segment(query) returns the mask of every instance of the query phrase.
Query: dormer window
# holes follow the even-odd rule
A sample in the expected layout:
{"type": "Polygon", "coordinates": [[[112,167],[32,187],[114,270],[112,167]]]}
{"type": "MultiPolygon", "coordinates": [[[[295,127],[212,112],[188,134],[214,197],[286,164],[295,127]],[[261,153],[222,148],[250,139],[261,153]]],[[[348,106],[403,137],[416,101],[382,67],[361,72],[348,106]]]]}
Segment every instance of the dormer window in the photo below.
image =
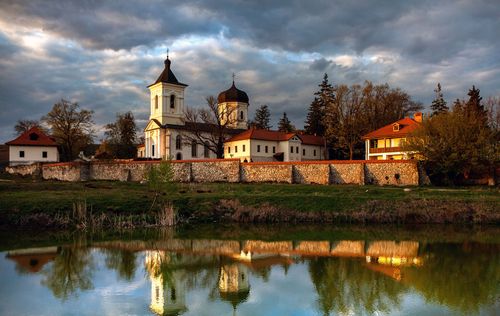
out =
{"type": "Polygon", "coordinates": [[[175,95],[171,95],[170,98],[170,108],[173,109],[175,108],[175,95]]]}
{"type": "Polygon", "coordinates": [[[155,109],[158,109],[158,95],[157,96],[156,94],[154,103],[155,105],[155,109]]]}
{"type": "Polygon", "coordinates": [[[400,125],[398,123],[394,123],[396,124],[393,124],[393,131],[396,132],[400,130],[400,125]]]}
{"type": "Polygon", "coordinates": [[[30,133],[32,134],[29,134],[29,139],[33,141],[39,140],[37,139],[39,138],[38,134],[34,133],[30,133]]]}

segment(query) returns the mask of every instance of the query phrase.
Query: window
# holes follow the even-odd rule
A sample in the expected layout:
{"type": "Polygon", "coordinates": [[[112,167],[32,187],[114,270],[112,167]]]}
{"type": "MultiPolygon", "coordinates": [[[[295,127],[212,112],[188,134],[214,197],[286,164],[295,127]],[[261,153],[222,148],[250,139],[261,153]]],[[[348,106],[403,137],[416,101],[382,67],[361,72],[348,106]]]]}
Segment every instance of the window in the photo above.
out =
{"type": "Polygon", "coordinates": [[[294,147],[292,146],[289,148],[291,149],[291,153],[295,152],[294,151],[294,147]]]}
{"type": "Polygon", "coordinates": [[[182,160],[182,154],[181,153],[177,153],[176,158],[176,160],[182,160]]]}
{"type": "Polygon", "coordinates": [[[246,145],[245,144],[241,145],[243,146],[242,151],[245,152],[246,150],[246,145]]]}
{"type": "Polygon", "coordinates": [[[266,144],[265,149],[265,153],[268,153],[268,147],[266,144]]]}
{"type": "Polygon", "coordinates": [[[170,98],[170,108],[173,109],[175,108],[175,95],[171,95],[170,98]]]}
{"type": "Polygon", "coordinates": [[[209,148],[208,143],[205,142],[204,145],[204,156],[205,158],[209,158],[209,148]]]}
{"type": "Polygon", "coordinates": [[[239,152],[238,151],[238,147],[236,145],[235,147],[235,153],[239,152]]]}
{"type": "Polygon", "coordinates": [[[231,148],[232,147],[228,146],[228,153],[231,153],[231,148]]]}
{"type": "Polygon", "coordinates": [[[260,145],[257,145],[257,152],[260,152],[260,145]]]}
{"type": "Polygon", "coordinates": [[[297,145],[296,150],[297,155],[299,152],[299,147],[297,145]]]}
{"type": "Polygon", "coordinates": [[[182,139],[181,135],[177,135],[176,138],[176,150],[181,150],[182,148],[182,139]]]}
{"type": "Polygon", "coordinates": [[[23,151],[19,151],[19,156],[20,158],[24,158],[25,156],[25,152],[23,151]]]}
{"type": "Polygon", "coordinates": [[[273,146],[273,153],[276,153],[276,148],[277,147],[273,146]]]}
{"type": "Polygon", "coordinates": [[[171,301],[174,302],[176,301],[176,292],[174,287],[171,287],[171,301]]]}
{"type": "Polygon", "coordinates": [[[394,123],[396,124],[393,124],[393,131],[395,132],[400,130],[400,125],[398,123],[394,123]]]}
{"type": "Polygon", "coordinates": [[[304,148],[302,151],[302,155],[305,156],[306,154],[306,152],[304,148]]]}
{"type": "Polygon", "coordinates": [[[158,95],[157,96],[156,94],[154,103],[155,105],[155,109],[158,109],[158,95]]]}
{"type": "Polygon", "coordinates": [[[42,154],[42,158],[47,158],[48,154],[47,156],[47,151],[43,151],[42,154]]]}
{"type": "Polygon", "coordinates": [[[244,120],[244,113],[242,110],[240,113],[240,120],[244,120]]]}
{"type": "Polygon", "coordinates": [[[315,157],[316,155],[316,150],[313,151],[314,155],[315,157]]]}
{"type": "Polygon", "coordinates": [[[197,145],[196,141],[193,140],[191,146],[191,153],[192,157],[197,157],[197,145]]]}
{"type": "Polygon", "coordinates": [[[150,156],[154,157],[155,155],[155,146],[156,145],[152,144],[152,155],[150,156]]]}

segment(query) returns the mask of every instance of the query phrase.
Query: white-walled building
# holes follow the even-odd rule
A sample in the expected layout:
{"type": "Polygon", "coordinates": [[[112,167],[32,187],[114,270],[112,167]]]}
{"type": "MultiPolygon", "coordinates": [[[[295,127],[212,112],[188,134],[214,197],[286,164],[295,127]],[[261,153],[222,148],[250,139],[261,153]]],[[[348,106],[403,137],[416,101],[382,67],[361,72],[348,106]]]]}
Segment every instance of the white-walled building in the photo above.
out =
{"type": "Polygon", "coordinates": [[[369,133],[363,136],[365,143],[365,160],[390,160],[413,159],[418,155],[418,153],[412,152],[408,152],[403,149],[403,144],[408,136],[418,128],[422,122],[423,115],[419,112],[414,114],[414,118],[404,118],[369,133]]]}
{"type": "MultiPolygon", "coordinates": [[[[171,61],[167,58],[165,62],[165,68],[156,81],[148,87],[150,91],[150,119],[145,129],[145,147],[138,150],[138,156],[160,159],[169,158],[176,160],[198,159],[217,158],[215,153],[209,150],[207,145],[199,141],[194,141],[188,136],[196,131],[204,133],[208,136],[214,127],[210,124],[189,122],[185,121],[185,90],[188,85],[179,82],[171,70],[171,61]]],[[[249,98],[245,92],[237,89],[233,81],[232,86],[227,90],[220,93],[218,99],[218,106],[219,112],[231,113],[231,123],[227,131],[227,138],[239,133],[247,128],[249,98]]]]}
{"type": "Polygon", "coordinates": [[[11,165],[30,164],[38,162],[59,162],[59,155],[57,145],[54,140],[41,131],[38,127],[33,127],[15,139],[6,143],[9,147],[9,164],[11,165]]]}
{"type": "Polygon", "coordinates": [[[317,136],[300,134],[298,133],[287,133],[276,131],[257,129],[250,129],[230,138],[224,144],[224,158],[238,158],[243,162],[274,161],[294,161],[321,160],[325,159],[325,153],[324,138],[317,136]]]}

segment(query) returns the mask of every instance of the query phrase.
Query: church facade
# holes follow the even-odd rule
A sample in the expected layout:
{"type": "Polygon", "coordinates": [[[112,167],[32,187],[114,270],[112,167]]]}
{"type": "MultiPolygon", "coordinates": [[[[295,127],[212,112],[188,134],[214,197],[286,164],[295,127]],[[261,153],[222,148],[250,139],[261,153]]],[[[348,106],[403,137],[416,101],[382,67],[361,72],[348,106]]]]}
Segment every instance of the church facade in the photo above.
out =
{"type": "MultiPolygon", "coordinates": [[[[184,99],[187,85],[178,81],[171,68],[171,62],[167,56],[164,69],[155,82],[148,86],[150,93],[150,114],[149,121],[145,129],[145,144],[138,147],[138,158],[183,160],[210,159],[218,158],[216,153],[209,148],[214,148],[214,143],[206,140],[213,139],[215,125],[209,123],[193,122],[186,119],[184,99]]],[[[234,78],[232,86],[218,95],[217,106],[218,117],[222,125],[227,126],[224,130],[224,145],[223,152],[224,158],[239,158],[242,162],[263,161],[286,161],[319,160],[325,159],[324,141],[322,137],[297,133],[284,133],[275,131],[248,129],[248,118],[249,98],[247,93],[235,87],[234,78]]]]}
{"type": "MultiPolygon", "coordinates": [[[[188,85],[178,81],[171,69],[171,61],[166,57],[164,70],[153,84],[148,86],[150,93],[150,118],[145,130],[145,142],[144,147],[139,149],[139,156],[144,158],[181,160],[204,159],[217,158],[216,154],[209,149],[209,145],[191,136],[195,133],[200,133],[208,138],[213,128],[212,124],[187,121],[185,117],[185,90],[188,85]]],[[[220,93],[218,99],[218,111],[229,114],[220,116],[228,120],[227,128],[227,138],[242,132],[247,129],[249,99],[245,92],[237,89],[233,81],[231,88],[220,93]]]]}

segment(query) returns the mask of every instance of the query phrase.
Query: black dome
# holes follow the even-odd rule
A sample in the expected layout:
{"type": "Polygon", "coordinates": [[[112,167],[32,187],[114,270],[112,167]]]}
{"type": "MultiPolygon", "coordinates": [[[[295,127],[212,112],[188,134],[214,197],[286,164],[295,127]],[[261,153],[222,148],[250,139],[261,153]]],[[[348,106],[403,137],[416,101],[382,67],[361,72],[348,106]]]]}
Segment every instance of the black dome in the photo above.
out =
{"type": "Polygon", "coordinates": [[[243,91],[236,88],[233,80],[233,83],[231,87],[227,90],[222,92],[218,95],[218,103],[231,102],[240,102],[249,103],[249,99],[247,94],[243,91]]]}

